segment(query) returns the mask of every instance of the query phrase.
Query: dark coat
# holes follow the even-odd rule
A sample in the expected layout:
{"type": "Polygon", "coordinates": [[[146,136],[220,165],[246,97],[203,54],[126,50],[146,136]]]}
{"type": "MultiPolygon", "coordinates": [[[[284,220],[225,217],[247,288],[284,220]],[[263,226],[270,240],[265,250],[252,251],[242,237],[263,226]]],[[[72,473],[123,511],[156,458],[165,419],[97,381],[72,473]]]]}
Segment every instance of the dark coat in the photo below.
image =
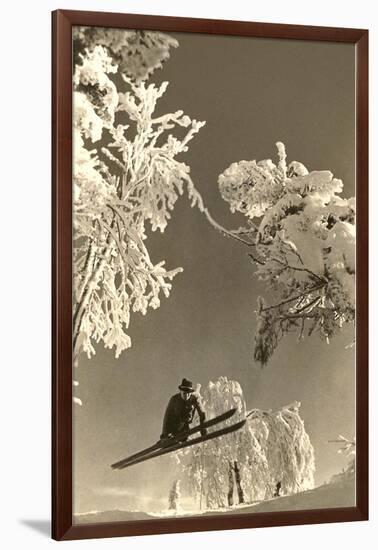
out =
{"type": "Polygon", "coordinates": [[[198,394],[192,393],[187,401],[182,398],[180,392],[171,397],[164,416],[162,433],[161,437],[166,437],[170,434],[176,435],[176,434],[189,428],[189,425],[193,420],[195,412],[197,411],[201,425],[205,420],[205,412],[198,394]]]}

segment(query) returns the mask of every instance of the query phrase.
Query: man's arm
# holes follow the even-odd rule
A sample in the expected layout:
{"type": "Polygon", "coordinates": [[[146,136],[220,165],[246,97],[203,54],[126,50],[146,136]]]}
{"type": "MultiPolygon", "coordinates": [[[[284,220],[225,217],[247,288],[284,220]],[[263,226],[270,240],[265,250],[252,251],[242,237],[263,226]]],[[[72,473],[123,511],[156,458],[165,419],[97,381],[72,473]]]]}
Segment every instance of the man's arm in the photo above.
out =
{"type": "MultiPolygon", "coordinates": [[[[199,417],[200,422],[201,426],[206,419],[206,415],[201,398],[198,394],[196,395],[195,396],[195,401],[194,405],[199,417]]],[[[207,435],[207,431],[204,427],[201,431],[201,435],[207,435]]]]}
{"type": "Polygon", "coordinates": [[[173,398],[171,398],[168,403],[164,416],[163,422],[162,433],[160,437],[161,439],[169,436],[167,435],[171,432],[170,421],[172,410],[174,407],[173,398]]]}

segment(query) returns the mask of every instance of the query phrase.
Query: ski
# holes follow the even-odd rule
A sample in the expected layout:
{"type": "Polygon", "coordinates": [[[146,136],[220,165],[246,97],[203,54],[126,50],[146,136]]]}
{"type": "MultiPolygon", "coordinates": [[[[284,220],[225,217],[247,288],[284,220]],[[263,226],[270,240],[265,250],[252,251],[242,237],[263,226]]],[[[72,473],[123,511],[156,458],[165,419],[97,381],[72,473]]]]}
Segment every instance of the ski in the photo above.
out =
{"type": "Polygon", "coordinates": [[[193,439],[179,443],[173,444],[166,448],[161,448],[155,451],[151,452],[133,460],[129,461],[122,465],[117,467],[118,469],[122,469],[142,462],[148,460],[173,452],[204,442],[208,441],[215,438],[220,437],[224,435],[229,434],[238,430],[245,425],[247,419],[243,419],[243,420],[225,427],[210,433],[204,436],[197,437],[193,439]]]}
{"type": "Polygon", "coordinates": [[[161,440],[150,446],[111,465],[113,469],[123,468],[125,465],[134,460],[161,448],[166,448],[176,444],[179,441],[192,435],[205,428],[211,427],[232,417],[236,413],[236,408],[232,408],[224,413],[205,421],[202,425],[198,425],[183,432],[169,440],[161,440]]]}

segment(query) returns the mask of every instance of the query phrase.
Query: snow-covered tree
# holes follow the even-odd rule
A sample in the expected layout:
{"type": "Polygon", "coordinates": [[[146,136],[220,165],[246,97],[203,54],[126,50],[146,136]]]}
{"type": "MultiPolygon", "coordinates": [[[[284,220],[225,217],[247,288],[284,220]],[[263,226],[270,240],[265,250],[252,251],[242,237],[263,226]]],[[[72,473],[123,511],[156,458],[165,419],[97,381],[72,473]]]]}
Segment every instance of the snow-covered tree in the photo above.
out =
{"type": "MultiPolygon", "coordinates": [[[[340,198],[344,184],[328,170],[309,172],[304,165],[296,161],[287,164],[285,146],[278,141],[278,161],[275,165],[270,159],[261,161],[242,161],[231,164],[219,177],[219,188],[222,196],[229,204],[232,212],[239,211],[247,217],[246,226],[227,234],[249,246],[249,256],[257,266],[257,277],[265,283],[268,291],[276,298],[269,305],[262,297],[258,300],[254,358],[263,365],[268,362],[282,337],[289,332],[297,331],[299,338],[316,333],[327,342],[348,323],[353,323],[355,318],[355,198],[340,198]]],[[[212,219],[208,216],[211,223],[224,232],[212,219]]]]}
{"type": "Polygon", "coordinates": [[[191,493],[198,499],[200,506],[213,509],[230,505],[238,499],[239,503],[271,498],[274,494],[279,481],[283,494],[290,494],[314,487],[314,477],[315,465],[313,448],[299,413],[300,403],[295,402],[276,411],[246,410],[246,405],[240,384],[221,376],[215,383],[211,382],[203,392],[202,397],[208,418],[213,417],[232,407],[237,408],[237,413],[225,423],[233,423],[240,417],[248,417],[246,426],[236,432],[181,451],[177,456],[182,474],[182,479],[191,493]]]}
{"type": "Polygon", "coordinates": [[[330,440],[331,443],[335,443],[339,445],[337,452],[339,454],[343,454],[350,458],[346,469],[342,474],[353,475],[355,474],[356,444],[356,438],[349,439],[339,434],[336,440],[330,440]]]}
{"type": "Polygon", "coordinates": [[[304,423],[299,414],[300,403],[295,401],[275,411],[254,411],[249,422],[249,428],[259,435],[269,467],[271,482],[274,488],[279,481],[282,494],[290,494],[313,488],[314,484],[315,463],[314,450],[309,437],[305,429],[304,423]]]}
{"type": "Polygon", "coordinates": [[[159,308],[161,296],[169,297],[172,279],[181,269],[166,270],[164,260],[154,263],[146,246],[148,224],[152,231],[158,230],[164,232],[177,198],[186,190],[192,206],[203,204],[189,177],[189,167],[175,157],[187,150],[189,142],[204,124],[190,118],[180,110],[160,116],[154,116],[156,105],[168,86],[167,81],[157,87],[144,81],[168,56],[169,47],[178,45],[175,40],[160,33],[81,28],[76,30],[75,41],[79,44],[74,76],[74,122],[73,126],[74,168],[73,180],[74,218],[74,347],[75,358],[82,350],[90,357],[95,351],[94,344],[102,341],[105,347],[115,348],[116,358],[132,344],[127,332],[131,311],[146,314],[148,308],[159,308]],[[178,128],[180,137],[173,136],[178,128]]]}
{"type": "Polygon", "coordinates": [[[180,482],[179,480],[175,480],[171,488],[169,495],[168,503],[169,507],[169,510],[173,510],[176,511],[179,509],[180,489],[180,482]]]}

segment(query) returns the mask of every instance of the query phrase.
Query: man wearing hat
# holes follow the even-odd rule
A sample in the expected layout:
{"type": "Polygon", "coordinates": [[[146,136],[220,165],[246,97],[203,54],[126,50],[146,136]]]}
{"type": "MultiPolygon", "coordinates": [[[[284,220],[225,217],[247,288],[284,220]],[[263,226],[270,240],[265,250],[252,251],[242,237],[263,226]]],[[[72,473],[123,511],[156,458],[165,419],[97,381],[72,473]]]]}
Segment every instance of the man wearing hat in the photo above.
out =
{"type": "MultiPolygon", "coordinates": [[[[201,424],[205,421],[205,412],[202,405],[199,394],[194,391],[192,382],[184,378],[178,387],[181,392],[172,396],[168,404],[164,417],[161,439],[173,437],[189,429],[189,425],[193,420],[196,410],[201,424]]],[[[207,431],[204,427],[201,431],[201,435],[206,435],[207,431]]]]}

